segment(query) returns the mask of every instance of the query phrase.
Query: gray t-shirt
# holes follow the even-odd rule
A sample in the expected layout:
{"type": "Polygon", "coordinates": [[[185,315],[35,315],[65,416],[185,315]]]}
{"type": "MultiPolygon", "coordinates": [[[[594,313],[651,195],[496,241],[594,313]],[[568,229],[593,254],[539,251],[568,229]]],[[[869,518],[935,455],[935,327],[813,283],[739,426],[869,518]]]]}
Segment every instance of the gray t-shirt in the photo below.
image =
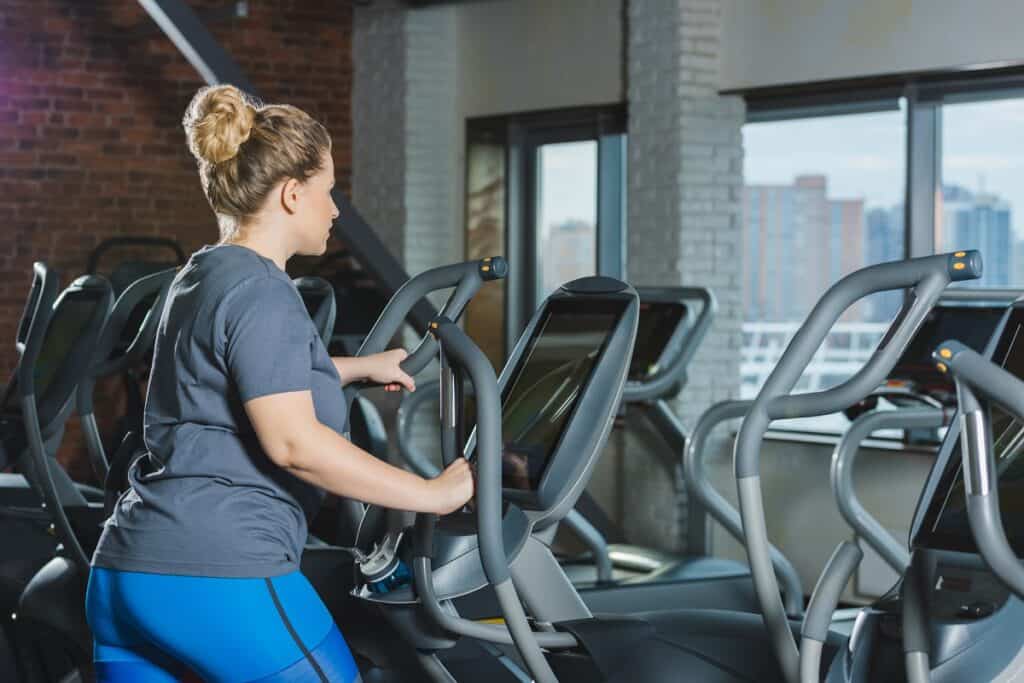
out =
{"type": "Polygon", "coordinates": [[[339,376],[293,283],[272,261],[236,244],[200,248],[176,276],[160,319],[145,409],[144,436],[148,453],[129,470],[130,488],[120,499],[103,532],[92,561],[96,566],[129,571],[216,577],[272,577],[296,570],[307,535],[307,525],[322,501],[323,492],[275,465],[266,455],[242,406],[247,400],[277,393],[311,390],[318,420],[342,434],[348,417],[339,376]]]}

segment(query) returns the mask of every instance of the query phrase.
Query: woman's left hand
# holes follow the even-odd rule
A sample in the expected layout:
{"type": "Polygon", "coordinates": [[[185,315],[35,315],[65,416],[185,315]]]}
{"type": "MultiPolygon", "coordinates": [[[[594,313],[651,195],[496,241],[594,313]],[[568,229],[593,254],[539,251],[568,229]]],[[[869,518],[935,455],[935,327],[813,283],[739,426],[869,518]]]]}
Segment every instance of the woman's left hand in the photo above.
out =
{"type": "Polygon", "coordinates": [[[415,391],[415,380],[400,368],[400,364],[409,354],[403,349],[394,349],[365,357],[366,379],[371,382],[383,385],[386,391],[399,391],[403,388],[409,391],[415,391]]]}

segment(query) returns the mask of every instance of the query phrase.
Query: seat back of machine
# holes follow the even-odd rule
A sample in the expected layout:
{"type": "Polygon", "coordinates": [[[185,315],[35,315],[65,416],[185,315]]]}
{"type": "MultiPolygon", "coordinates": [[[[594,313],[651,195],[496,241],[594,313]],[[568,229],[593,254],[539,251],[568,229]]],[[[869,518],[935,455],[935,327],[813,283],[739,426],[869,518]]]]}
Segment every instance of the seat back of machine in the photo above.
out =
{"type": "MultiPolygon", "coordinates": [[[[84,276],[61,295],[44,335],[41,354],[65,373],[63,384],[77,391],[77,403],[93,466],[112,467],[110,474],[124,471],[120,464],[133,454],[123,446],[108,462],[93,412],[96,379],[118,374],[142,361],[152,349],[163,305],[176,270],[171,269],[142,277],[128,285],[114,303],[110,285],[100,277],[84,276]]],[[[37,573],[23,591],[18,605],[19,659],[22,670],[30,678],[51,669],[82,674],[88,667],[91,638],[84,614],[84,593],[89,561],[105,511],[104,500],[81,500],[59,483],[71,480],[53,458],[47,457],[51,477],[39,476],[39,454],[34,452],[34,484],[42,489],[55,533],[61,542],[57,555],[37,573]]],[[[135,443],[129,437],[124,444],[135,443]]]]}

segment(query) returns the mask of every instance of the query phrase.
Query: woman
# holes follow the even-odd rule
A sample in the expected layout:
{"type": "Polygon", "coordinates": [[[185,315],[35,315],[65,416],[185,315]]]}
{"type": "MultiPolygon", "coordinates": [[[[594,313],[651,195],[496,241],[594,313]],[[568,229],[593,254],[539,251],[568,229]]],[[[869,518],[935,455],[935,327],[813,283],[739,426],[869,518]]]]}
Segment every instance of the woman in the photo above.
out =
{"type": "Polygon", "coordinates": [[[183,122],[207,198],[218,219],[221,241],[196,252],[173,281],[158,332],[146,404],[144,436],[148,452],[130,471],[131,488],[120,498],[96,548],[87,596],[87,614],[94,638],[98,681],[173,681],[190,672],[210,681],[355,681],[359,674],[345,642],[317,594],[298,569],[308,523],[326,492],[392,508],[442,514],[458,509],[473,495],[469,465],[461,458],[434,480],[426,480],[374,458],[342,437],[347,411],[340,386],[359,379],[414,390],[413,380],[398,368],[406,352],[395,350],[362,358],[330,358],[284,266],[291,256],[323,254],[338,209],[329,195],[335,179],[327,130],[301,110],[285,105],[257,106],[231,85],[201,89],[191,102],[183,122]]]}

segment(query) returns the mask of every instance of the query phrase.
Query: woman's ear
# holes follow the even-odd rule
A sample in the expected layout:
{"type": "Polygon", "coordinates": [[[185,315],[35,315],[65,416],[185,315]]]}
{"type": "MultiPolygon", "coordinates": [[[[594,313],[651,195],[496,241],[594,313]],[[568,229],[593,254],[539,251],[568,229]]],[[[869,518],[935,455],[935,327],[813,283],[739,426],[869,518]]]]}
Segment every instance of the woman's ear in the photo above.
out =
{"type": "Polygon", "coordinates": [[[301,192],[301,184],[295,179],[289,178],[282,184],[280,198],[282,207],[287,213],[292,214],[297,211],[299,199],[301,192]]]}

